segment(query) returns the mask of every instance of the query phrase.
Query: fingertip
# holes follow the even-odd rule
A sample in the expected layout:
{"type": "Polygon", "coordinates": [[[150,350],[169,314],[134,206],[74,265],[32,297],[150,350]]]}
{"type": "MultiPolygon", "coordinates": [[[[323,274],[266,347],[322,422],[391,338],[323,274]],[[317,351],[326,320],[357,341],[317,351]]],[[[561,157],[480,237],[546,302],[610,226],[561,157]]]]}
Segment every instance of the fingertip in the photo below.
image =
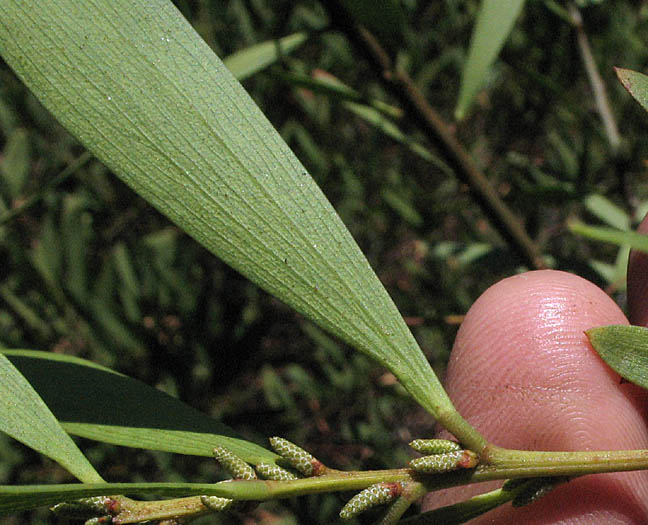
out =
{"type": "Polygon", "coordinates": [[[584,426],[588,421],[572,411],[583,406],[581,401],[575,405],[568,401],[586,392],[590,401],[608,396],[608,389],[616,390],[619,377],[602,363],[590,346],[584,333],[588,328],[608,324],[627,324],[627,320],[616,304],[601,290],[588,281],[569,273],[553,271],[539,271],[526,273],[503,280],[486,291],[475,303],[468,313],[458,333],[448,367],[446,387],[463,415],[476,418],[485,432],[494,431],[500,440],[498,444],[512,448],[536,446],[543,442],[545,447],[563,448],[567,445],[558,435],[550,436],[559,419],[579,419],[584,426]],[[508,417],[510,405],[517,407],[517,418],[508,417]],[[538,419],[539,410],[544,417],[538,419]]]}
{"type": "MultiPolygon", "coordinates": [[[[545,270],[523,274],[503,280],[486,291],[470,309],[458,333],[448,367],[446,387],[458,410],[492,443],[509,448],[544,450],[570,450],[644,448],[648,440],[642,405],[638,402],[633,385],[620,384],[619,376],[604,364],[588,343],[584,331],[595,326],[610,324],[627,324],[627,320],[619,308],[604,292],[588,281],[569,273],[545,270]]],[[[618,510],[618,495],[611,501],[610,483],[618,489],[614,493],[628,493],[624,501],[628,516],[646,515],[648,508],[636,501],[646,501],[646,475],[636,473],[610,475],[597,485],[601,491],[589,504],[592,511],[606,507],[618,510]]],[[[515,520],[516,510],[509,509],[503,513],[515,520]]],[[[526,516],[535,515],[532,510],[522,512],[526,516]]],[[[463,497],[475,490],[463,490],[463,497]]],[[[439,501],[451,502],[447,495],[439,501]]]]}

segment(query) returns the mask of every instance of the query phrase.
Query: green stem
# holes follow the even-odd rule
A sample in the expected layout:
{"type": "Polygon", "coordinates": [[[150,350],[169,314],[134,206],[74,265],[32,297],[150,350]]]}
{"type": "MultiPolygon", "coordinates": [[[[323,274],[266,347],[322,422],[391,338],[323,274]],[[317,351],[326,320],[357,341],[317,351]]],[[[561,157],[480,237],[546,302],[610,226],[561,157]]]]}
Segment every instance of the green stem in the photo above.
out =
{"type": "Polygon", "coordinates": [[[377,522],[377,525],[392,525],[398,523],[400,519],[410,506],[427,492],[425,485],[421,483],[411,483],[407,484],[404,484],[403,492],[399,498],[391,505],[386,513],[381,520],[377,522]]]}
{"type": "Polygon", "coordinates": [[[437,422],[454,435],[464,448],[469,449],[475,452],[481,457],[484,451],[489,445],[487,440],[471,425],[467,422],[455,408],[451,404],[451,410],[441,411],[436,414],[437,422]]]}
{"type": "Polygon", "coordinates": [[[420,525],[444,523],[462,523],[479,516],[487,512],[512,500],[516,492],[505,491],[501,488],[493,491],[475,496],[468,500],[455,504],[443,507],[414,516],[401,522],[402,524],[415,525],[420,525]]]}
{"type": "Polygon", "coordinates": [[[568,476],[648,469],[648,450],[600,451],[556,452],[511,450],[490,446],[487,450],[486,462],[471,470],[460,470],[444,474],[422,475],[410,469],[398,469],[375,471],[349,472],[341,472],[316,478],[307,478],[291,481],[228,481],[213,485],[209,493],[222,497],[244,500],[262,500],[277,499],[316,493],[363,489],[378,482],[398,482],[405,483],[416,481],[424,484],[427,490],[436,490],[448,487],[494,480],[514,478],[568,476]]]}
{"type": "Polygon", "coordinates": [[[501,479],[505,477],[572,476],[597,473],[615,472],[648,469],[648,450],[587,451],[566,452],[562,451],[530,451],[507,449],[491,446],[486,450],[479,469],[482,480],[493,479],[501,479]]]}
{"type": "Polygon", "coordinates": [[[8,211],[0,217],[0,226],[4,225],[16,217],[20,215],[40,201],[50,190],[59,185],[76,172],[82,167],[93,157],[91,153],[86,151],[78,157],[56,176],[51,179],[35,194],[27,198],[18,206],[8,211]]]}
{"type": "MultiPolygon", "coordinates": [[[[0,486],[0,511],[10,509],[14,512],[48,504],[90,496],[125,493],[142,493],[181,497],[181,499],[152,502],[123,501],[118,517],[120,524],[200,515],[207,512],[198,499],[185,496],[204,494],[245,501],[261,501],[328,492],[361,490],[379,482],[398,482],[416,489],[408,497],[449,487],[502,479],[566,476],[571,477],[590,474],[648,469],[648,450],[591,451],[563,452],[511,450],[488,445],[483,451],[481,464],[476,469],[465,469],[442,474],[421,474],[410,469],[346,472],[335,471],[325,475],[289,481],[252,480],[248,481],[227,481],[213,484],[165,483],[120,483],[8,486],[0,486]]],[[[407,502],[402,502],[404,512],[407,502]]]]}

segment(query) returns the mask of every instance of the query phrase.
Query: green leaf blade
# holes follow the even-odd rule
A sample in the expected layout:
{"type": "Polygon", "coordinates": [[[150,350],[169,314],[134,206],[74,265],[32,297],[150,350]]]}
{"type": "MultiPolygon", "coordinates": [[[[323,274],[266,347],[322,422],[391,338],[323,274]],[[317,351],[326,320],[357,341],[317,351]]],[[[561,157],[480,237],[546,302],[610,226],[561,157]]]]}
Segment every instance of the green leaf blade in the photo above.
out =
{"type": "Polygon", "coordinates": [[[45,352],[22,350],[0,350],[29,381],[39,395],[43,398],[63,427],[68,433],[89,439],[129,447],[211,457],[213,448],[218,445],[225,447],[250,463],[274,462],[277,455],[253,443],[240,439],[232,429],[186,405],[174,398],[145,384],[80,358],[45,352]]]}
{"type": "Polygon", "coordinates": [[[621,246],[627,246],[633,249],[648,253],[648,235],[632,231],[623,231],[605,227],[590,226],[579,222],[572,222],[568,224],[569,230],[577,234],[591,239],[614,244],[621,246]]]}
{"type": "Polygon", "coordinates": [[[286,36],[280,39],[263,42],[234,53],[222,61],[232,74],[240,81],[246,79],[277,61],[283,54],[287,54],[298,48],[306,41],[308,37],[306,33],[301,32],[286,36]]]}
{"type": "Polygon", "coordinates": [[[50,0],[26,4],[13,0],[0,4],[0,53],[44,104],[82,143],[136,191],[207,248],[263,288],[394,372],[414,398],[434,414],[453,412],[453,406],[388,295],[336,213],[306,171],[234,78],[172,5],[161,0],[145,1],[83,2],[50,0]]]}
{"type": "Polygon", "coordinates": [[[627,380],[644,388],[648,388],[648,328],[636,326],[612,325],[610,326],[597,327],[586,331],[590,343],[605,362],[620,375],[627,380]]]}
{"type": "Polygon", "coordinates": [[[219,495],[218,484],[170,483],[95,483],[89,484],[28,485],[22,486],[0,486],[0,516],[11,514],[64,501],[69,501],[84,497],[126,493],[130,494],[153,495],[175,497],[207,495],[219,495]]]}
{"type": "Polygon", "coordinates": [[[455,113],[456,120],[462,120],[465,116],[476,95],[483,84],[484,79],[489,69],[499,53],[512,29],[516,20],[524,5],[524,0],[482,0],[475,27],[472,36],[468,56],[463,69],[459,96],[455,113]]]}
{"type": "Polygon", "coordinates": [[[648,111],[648,76],[638,72],[621,68],[615,68],[618,78],[626,89],[645,110],[648,111]]]}
{"type": "Polygon", "coordinates": [[[22,443],[54,460],[83,482],[99,482],[103,480],[60,425],[50,410],[24,377],[4,355],[0,354],[0,423],[0,430],[22,443]]]}

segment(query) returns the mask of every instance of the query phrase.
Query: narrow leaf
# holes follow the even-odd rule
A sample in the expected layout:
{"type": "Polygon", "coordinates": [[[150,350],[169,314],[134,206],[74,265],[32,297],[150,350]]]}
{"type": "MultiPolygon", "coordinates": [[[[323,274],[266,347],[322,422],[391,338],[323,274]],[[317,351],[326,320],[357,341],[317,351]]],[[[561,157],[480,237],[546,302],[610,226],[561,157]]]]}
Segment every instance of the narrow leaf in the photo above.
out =
{"type": "Polygon", "coordinates": [[[128,494],[151,495],[175,497],[207,495],[218,495],[222,492],[218,484],[166,483],[95,483],[91,484],[24,485],[20,486],[0,486],[0,516],[19,512],[64,501],[69,501],[83,497],[116,494],[128,494]]]}
{"type": "Polygon", "coordinates": [[[631,231],[627,232],[604,227],[598,227],[586,225],[578,222],[570,222],[568,227],[572,232],[590,239],[611,243],[620,246],[628,246],[636,250],[644,252],[648,252],[648,235],[643,234],[631,231]]]}
{"type": "Polygon", "coordinates": [[[376,109],[366,105],[349,102],[345,102],[344,106],[350,111],[374,126],[388,136],[406,147],[413,153],[432,164],[445,174],[452,174],[451,168],[441,159],[423,145],[404,133],[399,126],[376,109]]]}
{"type": "Polygon", "coordinates": [[[589,212],[608,225],[614,228],[625,231],[630,230],[631,220],[627,212],[604,196],[599,194],[590,194],[583,201],[585,206],[589,212]]]}
{"type": "Polygon", "coordinates": [[[12,199],[16,199],[22,191],[27,181],[30,171],[30,145],[28,132],[24,129],[20,128],[14,131],[8,138],[4,147],[0,161],[0,168],[1,186],[7,190],[7,195],[12,199]]]}
{"type": "Polygon", "coordinates": [[[648,388],[648,328],[636,326],[612,325],[593,328],[585,332],[591,344],[605,362],[623,378],[644,388],[648,388]]]}
{"type": "Polygon", "coordinates": [[[454,411],[450,401],[389,296],[328,201],[255,104],[170,2],[159,0],[115,0],[111,2],[64,0],[46,0],[28,3],[10,0],[0,3],[0,53],[34,93],[71,133],[129,185],[207,248],[262,287],[353,346],[390,368],[419,403],[435,414],[454,411]]]}
{"type": "Polygon", "coordinates": [[[471,40],[468,56],[463,69],[459,96],[457,106],[455,110],[455,117],[459,120],[464,118],[475,96],[481,87],[490,67],[498,55],[524,5],[524,0],[482,0],[471,40]]]}
{"type": "Polygon", "coordinates": [[[308,38],[307,34],[300,32],[275,40],[267,41],[236,52],[224,59],[224,64],[235,77],[239,80],[243,80],[251,76],[279,60],[283,55],[291,52],[303,44],[308,38]]]}
{"type": "Polygon", "coordinates": [[[101,482],[102,478],[95,470],[69,436],[61,427],[50,410],[24,377],[4,355],[0,354],[0,423],[0,430],[31,448],[49,457],[58,463],[82,481],[89,482],[101,482]]]}
{"type": "Polygon", "coordinates": [[[425,512],[399,522],[404,525],[432,525],[441,523],[444,525],[457,525],[465,523],[508,502],[512,499],[512,495],[506,491],[499,489],[483,494],[477,495],[472,498],[453,505],[445,506],[431,511],[425,512]]]}
{"type": "Polygon", "coordinates": [[[620,81],[627,90],[639,103],[648,112],[648,76],[638,72],[621,68],[614,68],[620,81]]]}
{"type": "Polygon", "coordinates": [[[145,384],[80,358],[53,353],[24,350],[0,350],[24,376],[47,404],[67,432],[93,440],[131,447],[211,457],[215,446],[223,446],[247,461],[253,463],[274,461],[277,455],[257,445],[237,438],[235,432],[225,425],[212,419],[172,397],[145,384]]]}

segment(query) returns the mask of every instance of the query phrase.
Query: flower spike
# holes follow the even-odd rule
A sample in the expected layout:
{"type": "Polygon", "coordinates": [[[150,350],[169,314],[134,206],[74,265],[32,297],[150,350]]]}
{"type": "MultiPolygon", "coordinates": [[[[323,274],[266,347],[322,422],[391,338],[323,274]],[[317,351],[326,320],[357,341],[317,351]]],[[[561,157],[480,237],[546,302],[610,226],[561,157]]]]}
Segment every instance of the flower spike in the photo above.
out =
{"type": "Polygon", "coordinates": [[[79,499],[73,501],[58,503],[49,509],[58,516],[63,518],[80,519],[86,519],[104,517],[113,511],[119,511],[119,503],[110,497],[102,496],[79,499]]]}
{"type": "Polygon", "coordinates": [[[235,500],[214,496],[210,496],[204,495],[200,497],[200,499],[202,504],[206,507],[212,511],[217,512],[221,512],[227,510],[231,508],[235,500]]]}
{"type": "Polygon", "coordinates": [[[409,446],[419,453],[426,454],[439,454],[457,451],[462,449],[461,445],[454,441],[442,439],[418,439],[409,443],[409,446]]]}
{"type": "Polygon", "coordinates": [[[296,445],[285,439],[280,437],[271,437],[269,440],[272,447],[277,453],[290,463],[290,465],[305,476],[321,475],[325,469],[323,464],[309,453],[296,445]]]}
{"type": "Polygon", "coordinates": [[[357,494],[347,502],[340,512],[340,517],[345,520],[350,520],[363,512],[375,506],[387,504],[391,502],[402,493],[402,485],[399,483],[381,483],[370,486],[361,492],[357,494]]]}
{"type": "Polygon", "coordinates": [[[422,473],[442,473],[464,468],[474,468],[478,463],[478,458],[476,454],[469,450],[459,450],[457,451],[431,455],[413,459],[409,463],[410,468],[422,473]]]}
{"type": "Polygon", "coordinates": [[[256,470],[259,475],[265,479],[279,481],[287,481],[299,479],[296,475],[285,469],[277,465],[265,463],[261,463],[256,465],[256,470]]]}
{"type": "Polygon", "coordinates": [[[249,480],[257,479],[256,473],[252,467],[242,459],[224,447],[218,446],[213,449],[214,457],[219,463],[234,479],[249,480]]]}

